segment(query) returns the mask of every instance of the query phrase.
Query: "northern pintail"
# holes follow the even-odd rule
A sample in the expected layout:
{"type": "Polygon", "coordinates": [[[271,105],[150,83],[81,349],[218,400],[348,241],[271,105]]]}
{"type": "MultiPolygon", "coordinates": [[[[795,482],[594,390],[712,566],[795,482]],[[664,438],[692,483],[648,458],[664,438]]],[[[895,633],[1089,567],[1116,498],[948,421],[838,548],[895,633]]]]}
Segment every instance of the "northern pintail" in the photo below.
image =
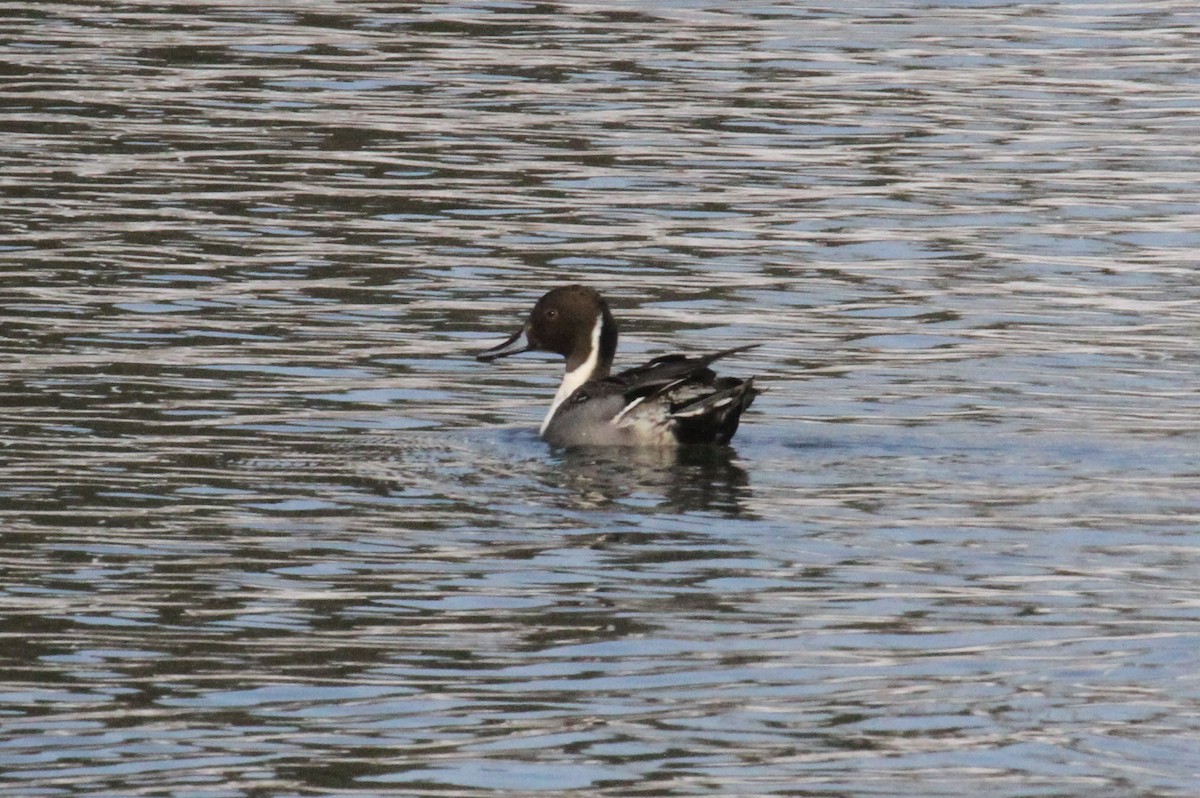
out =
{"type": "Polygon", "coordinates": [[[617,346],[617,326],[608,305],[596,290],[578,284],[552,289],[538,301],[525,324],[506,341],[477,355],[482,362],[531,350],[557,353],[566,358],[566,373],[540,429],[541,437],[554,446],[600,445],[661,446],[696,443],[728,443],[737,430],[740,416],[758,394],[752,379],[718,378],[709,367],[717,359],[758,346],[754,344],[696,356],[673,354],[655,358],[642,366],[610,375],[610,370],[617,346]]]}

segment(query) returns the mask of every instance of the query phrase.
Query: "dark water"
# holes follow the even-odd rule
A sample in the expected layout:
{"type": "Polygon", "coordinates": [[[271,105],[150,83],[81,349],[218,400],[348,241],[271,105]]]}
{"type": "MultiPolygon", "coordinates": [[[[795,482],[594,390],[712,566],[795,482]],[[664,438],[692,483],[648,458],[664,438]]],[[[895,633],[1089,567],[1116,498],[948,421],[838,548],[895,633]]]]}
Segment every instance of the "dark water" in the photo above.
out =
{"type": "Polygon", "coordinates": [[[1193,796],[1200,779],[1200,286],[1199,13],[1192,2],[1122,3],[430,3],[6,3],[0,23],[0,789],[12,796],[597,795],[1193,796]],[[470,353],[501,339],[544,289],[572,280],[603,288],[623,324],[623,363],[664,351],[766,342],[725,366],[766,386],[731,450],[680,455],[552,453],[533,434],[562,367],[538,356],[484,366],[470,353]]]}

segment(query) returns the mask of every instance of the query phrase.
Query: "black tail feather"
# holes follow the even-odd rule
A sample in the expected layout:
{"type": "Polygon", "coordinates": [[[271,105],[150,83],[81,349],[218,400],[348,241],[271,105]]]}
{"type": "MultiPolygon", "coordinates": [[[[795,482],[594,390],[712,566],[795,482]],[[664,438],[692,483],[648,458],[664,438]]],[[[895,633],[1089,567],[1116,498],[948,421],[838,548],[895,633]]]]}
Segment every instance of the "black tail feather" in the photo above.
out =
{"type": "Polygon", "coordinates": [[[751,404],[760,391],[753,386],[753,377],[742,381],[735,378],[724,378],[716,382],[717,391],[693,400],[673,409],[671,415],[677,425],[677,436],[681,443],[703,443],[714,442],[727,445],[737,431],[741,415],[751,404]]]}

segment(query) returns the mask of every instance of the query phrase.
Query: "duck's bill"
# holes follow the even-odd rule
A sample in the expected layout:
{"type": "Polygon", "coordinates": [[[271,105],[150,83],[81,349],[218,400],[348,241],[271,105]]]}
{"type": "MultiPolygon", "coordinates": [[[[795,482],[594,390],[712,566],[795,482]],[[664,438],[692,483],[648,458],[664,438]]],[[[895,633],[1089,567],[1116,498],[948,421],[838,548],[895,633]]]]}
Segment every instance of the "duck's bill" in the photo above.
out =
{"type": "Polygon", "coordinates": [[[523,326],[513,335],[509,339],[495,347],[482,351],[475,356],[478,361],[491,361],[499,358],[517,354],[527,351],[532,347],[526,334],[526,330],[523,326]]]}

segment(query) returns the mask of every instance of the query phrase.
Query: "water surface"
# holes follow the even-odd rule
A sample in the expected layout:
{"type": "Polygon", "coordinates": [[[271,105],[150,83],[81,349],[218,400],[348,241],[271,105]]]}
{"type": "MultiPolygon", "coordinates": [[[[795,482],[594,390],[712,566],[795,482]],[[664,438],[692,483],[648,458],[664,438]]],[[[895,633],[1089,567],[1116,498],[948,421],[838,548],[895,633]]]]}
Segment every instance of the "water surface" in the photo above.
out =
{"type": "Polygon", "coordinates": [[[353,1],[318,4],[9,3],[0,21],[0,793],[24,796],[500,795],[1191,796],[1199,779],[1200,368],[1200,158],[1195,145],[1200,13],[1185,2],[797,4],[492,2],[382,5],[353,1]],[[539,355],[479,365],[471,355],[505,336],[544,289],[573,280],[602,288],[623,325],[621,360],[763,341],[723,367],[765,386],[731,449],[673,455],[550,451],[534,435],[562,365],[539,355]]]}

